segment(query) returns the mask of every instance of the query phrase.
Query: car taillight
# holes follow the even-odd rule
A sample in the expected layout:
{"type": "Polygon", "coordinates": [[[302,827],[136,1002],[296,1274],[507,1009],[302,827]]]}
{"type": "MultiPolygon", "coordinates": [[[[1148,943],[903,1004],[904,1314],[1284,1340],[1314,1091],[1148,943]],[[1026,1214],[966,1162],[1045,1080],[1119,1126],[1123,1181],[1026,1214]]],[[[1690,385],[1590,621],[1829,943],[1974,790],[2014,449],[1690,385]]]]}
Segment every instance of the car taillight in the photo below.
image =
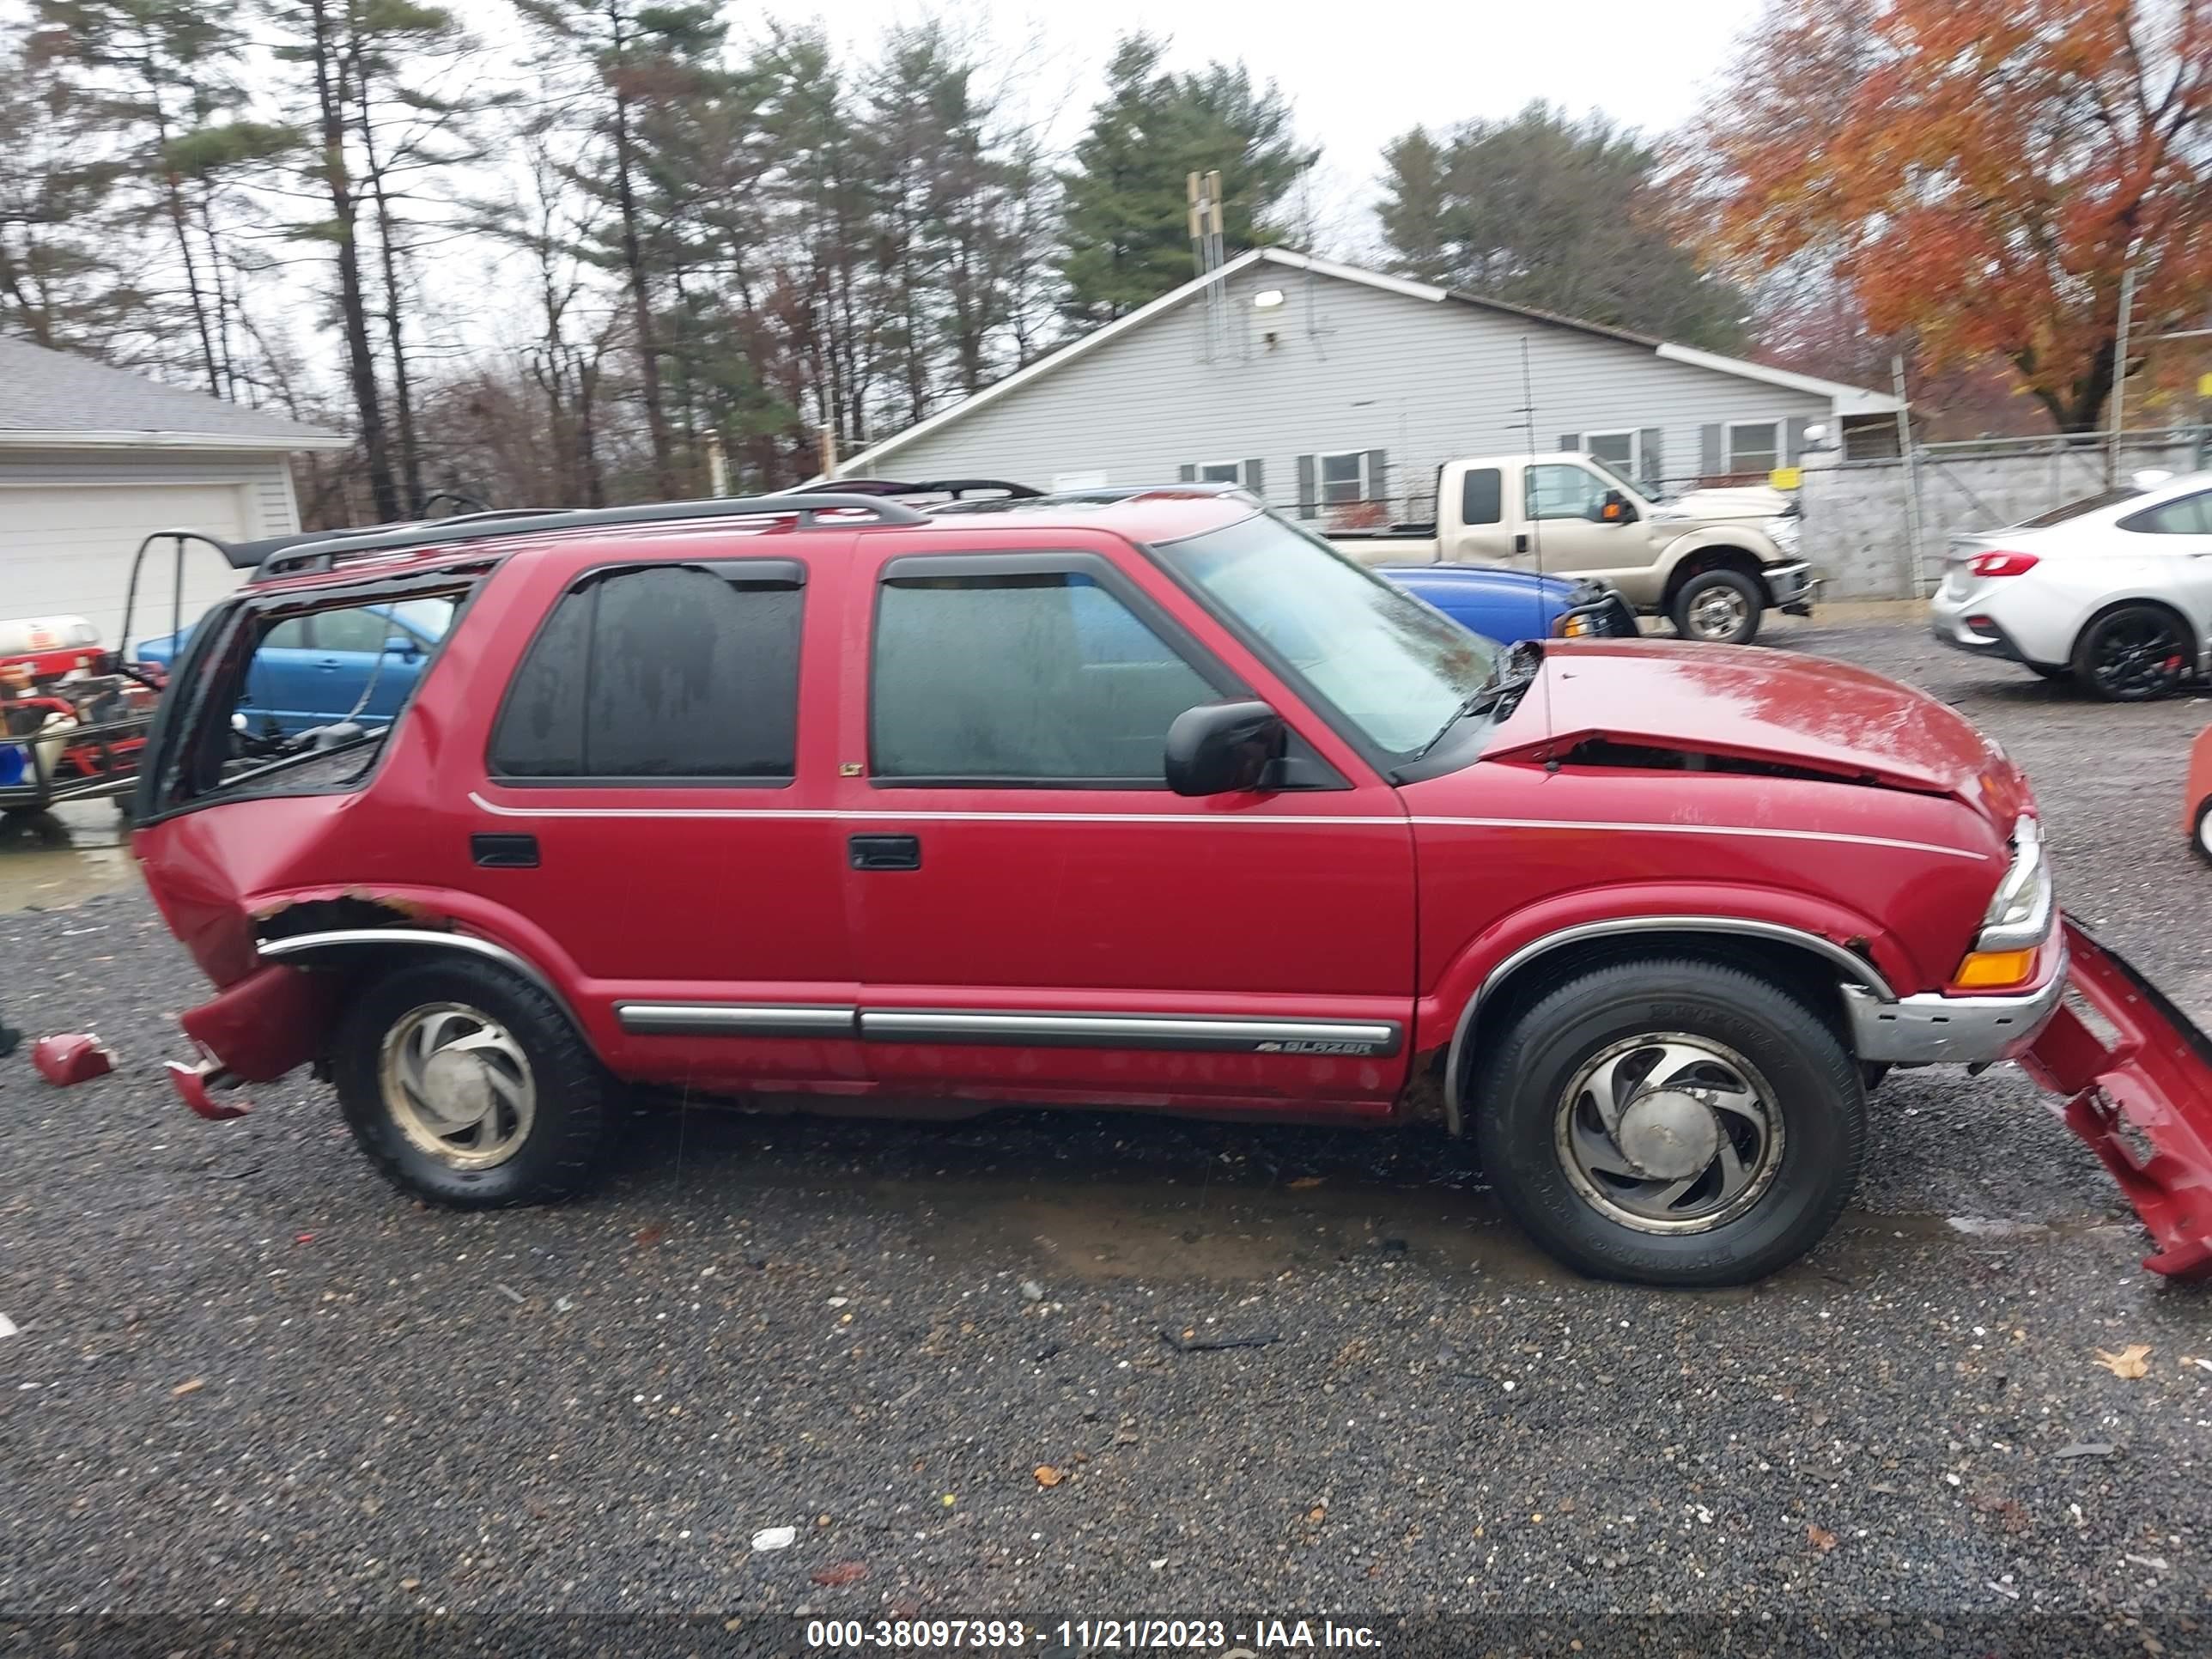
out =
{"type": "Polygon", "coordinates": [[[1969,562],[1968,568],[1972,574],[1981,577],[1999,577],[2018,575],[2033,568],[2039,561],[2034,554],[2010,551],[1991,551],[1975,556],[1969,562]]]}

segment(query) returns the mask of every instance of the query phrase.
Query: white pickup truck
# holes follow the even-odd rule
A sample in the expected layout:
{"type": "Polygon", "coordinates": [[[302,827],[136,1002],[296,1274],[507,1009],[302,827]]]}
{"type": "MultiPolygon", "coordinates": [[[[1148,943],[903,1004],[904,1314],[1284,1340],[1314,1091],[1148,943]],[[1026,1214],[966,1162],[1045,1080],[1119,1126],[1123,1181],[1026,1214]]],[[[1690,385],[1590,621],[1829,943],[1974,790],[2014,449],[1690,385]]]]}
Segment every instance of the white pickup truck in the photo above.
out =
{"type": "Polygon", "coordinates": [[[1641,613],[1668,616],[1684,638],[1741,645],[1755,637],[1766,608],[1808,616],[1817,583],[1798,553],[1798,518],[1789,496],[1765,486],[1698,490],[1674,501],[1658,501],[1591,453],[1562,452],[1455,459],[1439,468],[1436,518],[1432,523],[1330,532],[1331,543],[1364,564],[1463,563],[1504,566],[1605,581],[1641,613]]]}

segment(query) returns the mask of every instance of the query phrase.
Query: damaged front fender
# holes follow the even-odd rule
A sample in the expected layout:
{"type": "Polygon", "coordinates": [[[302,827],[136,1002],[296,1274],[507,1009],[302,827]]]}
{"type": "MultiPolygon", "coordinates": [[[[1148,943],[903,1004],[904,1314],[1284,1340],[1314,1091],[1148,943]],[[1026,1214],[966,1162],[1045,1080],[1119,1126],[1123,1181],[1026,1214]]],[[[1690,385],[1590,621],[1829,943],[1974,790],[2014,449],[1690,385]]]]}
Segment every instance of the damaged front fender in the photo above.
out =
{"type": "Polygon", "coordinates": [[[2124,1191],[2160,1247],[2142,1264],[2151,1271],[2179,1279],[2212,1277],[2212,1039],[2124,958],[2069,917],[2064,925],[2069,954],[2069,986],[2115,1034],[2109,1041],[2064,1003],[2018,1061],[2043,1088],[2068,1097],[2062,1114],[2068,1126],[2089,1144],[2124,1191]]]}

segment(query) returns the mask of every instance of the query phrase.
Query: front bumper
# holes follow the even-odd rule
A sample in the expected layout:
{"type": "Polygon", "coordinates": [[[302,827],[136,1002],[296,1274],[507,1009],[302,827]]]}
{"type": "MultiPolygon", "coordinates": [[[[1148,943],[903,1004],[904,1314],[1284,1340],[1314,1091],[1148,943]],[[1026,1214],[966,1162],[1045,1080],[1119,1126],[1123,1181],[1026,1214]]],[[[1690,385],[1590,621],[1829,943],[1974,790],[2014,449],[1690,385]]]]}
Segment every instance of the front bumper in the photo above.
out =
{"type": "Polygon", "coordinates": [[[2149,1270],[2174,1278],[2212,1277],[2212,1040],[2126,961],[2069,919],[2064,929],[2071,956],[2068,982],[2113,1036],[2106,1039],[2065,1006],[2019,1060],[2024,1070],[2045,1089],[2068,1097],[2063,1121],[2097,1152],[2160,1246],[2142,1264],[2149,1270]]]}
{"type": "Polygon", "coordinates": [[[1856,1056],[1863,1060],[1881,1063],[1981,1065],[2017,1057],[2034,1042],[2061,1003],[2069,971],[2067,945],[2062,938],[2043,982],[2027,991],[1998,995],[1914,994],[1885,1002],[1861,986],[1843,987],[1856,1056]]]}
{"type": "Polygon", "coordinates": [[[1813,575],[1811,564],[1802,560],[1762,567],[1761,574],[1773,606],[1789,614],[1809,617],[1817,592],[1825,579],[1813,575]]]}

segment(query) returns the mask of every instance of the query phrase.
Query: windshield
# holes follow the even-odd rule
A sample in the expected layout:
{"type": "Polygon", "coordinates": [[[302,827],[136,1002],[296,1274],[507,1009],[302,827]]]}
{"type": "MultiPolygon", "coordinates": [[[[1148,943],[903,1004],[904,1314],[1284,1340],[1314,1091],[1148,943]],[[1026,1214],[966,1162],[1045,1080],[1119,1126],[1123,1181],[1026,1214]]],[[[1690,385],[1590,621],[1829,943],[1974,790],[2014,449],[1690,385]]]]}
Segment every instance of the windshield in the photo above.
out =
{"type": "Polygon", "coordinates": [[[1194,586],[1214,609],[1285,662],[1316,696],[1349,720],[1376,746],[1403,759],[1420,751],[1451,724],[1462,705],[1489,680],[1501,647],[1380,579],[1311,535],[1270,514],[1260,514],[1222,529],[1156,548],[1171,570],[1194,586]]]}
{"type": "Polygon", "coordinates": [[[2132,499],[2144,492],[2130,486],[2111,489],[2071,501],[2037,516],[2021,521],[2012,528],[2044,528],[2056,526],[2081,515],[2132,499]]]}

